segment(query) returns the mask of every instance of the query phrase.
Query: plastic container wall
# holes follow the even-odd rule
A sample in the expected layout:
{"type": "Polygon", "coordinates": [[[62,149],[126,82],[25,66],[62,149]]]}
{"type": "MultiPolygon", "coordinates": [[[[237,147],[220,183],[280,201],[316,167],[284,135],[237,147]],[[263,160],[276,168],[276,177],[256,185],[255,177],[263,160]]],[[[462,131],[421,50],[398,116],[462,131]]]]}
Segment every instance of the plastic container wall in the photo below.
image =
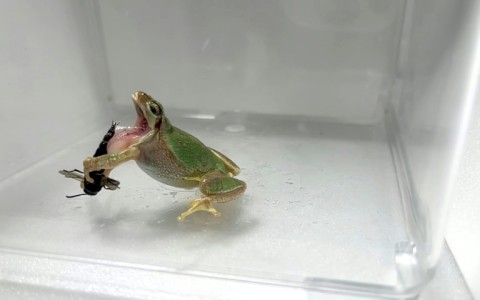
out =
{"type": "Polygon", "coordinates": [[[118,296],[123,291],[154,294],[170,285],[162,280],[142,280],[162,275],[174,278],[199,276],[232,279],[362,295],[403,298],[418,294],[438,258],[449,196],[478,75],[476,5],[467,2],[374,0],[306,0],[302,1],[86,1],[16,2],[0,10],[0,21],[10,34],[0,49],[7,52],[0,60],[7,68],[0,83],[11,102],[1,102],[5,123],[18,125],[15,132],[7,125],[0,129],[11,147],[3,147],[0,154],[12,158],[0,175],[0,254],[0,277],[10,282],[118,296]],[[110,106],[130,106],[113,116],[125,126],[135,118],[129,95],[140,88],[161,99],[173,123],[233,157],[242,167],[241,178],[250,184],[244,199],[222,206],[222,219],[199,213],[180,225],[175,218],[194,197],[194,192],[171,190],[153,181],[131,164],[114,171],[122,183],[122,190],[66,201],[64,196],[78,190],[78,183],[59,177],[57,169],[78,167],[84,157],[91,154],[111,121],[110,106]],[[402,200],[408,229],[402,220],[402,200]],[[24,16],[20,25],[15,15],[24,16]],[[113,94],[113,102],[103,101],[113,94]]]}
{"type": "Polygon", "coordinates": [[[206,110],[231,111],[312,116],[350,123],[374,123],[382,120],[386,101],[393,78],[405,2],[393,0],[377,1],[326,0],[318,1],[206,1],[202,2],[180,1],[122,1],[99,1],[114,99],[116,103],[131,105],[127,96],[135,89],[143,89],[162,96],[162,101],[169,107],[206,110]]]}
{"type": "Polygon", "coordinates": [[[442,248],[452,189],[473,104],[478,97],[478,91],[480,63],[480,32],[479,3],[475,1],[436,1],[408,1],[399,68],[399,78],[394,95],[395,134],[399,141],[398,145],[403,167],[400,168],[401,185],[404,189],[404,205],[409,232],[417,247],[422,267],[428,270],[435,266],[442,248]]]}
{"type": "Polygon", "coordinates": [[[86,7],[93,2],[80,3],[73,1],[49,1],[40,3],[33,1],[7,1],[0,4],[0,26],[5,29],[0,40],[0,64],[2,68],[0,75],[0,88],[2,92],[2,101],[0,101],[0,112],[3,124],[0,128],[0,135],[3,141],[0,153],[3,162],[0,172],[0,179],[4,179],[80,138],[99,126],[101,117],[105,116],[105,107],[109,86],[105,84],[107,76],[103,54],[96,17],[86,7]]]}

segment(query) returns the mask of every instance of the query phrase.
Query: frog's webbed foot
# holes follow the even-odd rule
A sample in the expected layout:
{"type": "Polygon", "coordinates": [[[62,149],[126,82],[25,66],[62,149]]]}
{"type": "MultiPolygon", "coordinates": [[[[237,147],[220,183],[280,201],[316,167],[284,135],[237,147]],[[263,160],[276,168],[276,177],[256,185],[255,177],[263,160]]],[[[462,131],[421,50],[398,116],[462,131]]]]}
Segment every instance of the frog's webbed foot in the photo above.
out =
{"type": "Polygon", "coordinates": [[[189,205],[189,209],[181,214],[176,218],[180,221],[183,221],[189,215],[197,211],[207,211],[218,218],[221,214],[212,206],[212,202],[222,203],[234,200],[240,197],[246,189],[246,183],[240,180],[232,177],[219,171],[214,171],[204,175],[200,180],[199,186],[200,190],[205,196],[201,198],[193,200],[189,205]]]}
{"type": "Polygon", "coordinates": [[[207,211],[209,212],[216,217],[222,216],[220,215],[222,214],[218,211],[212,206],[210,198],[207,196],[205,197],[199,198],[192,201],[189,205],[189,209],[178,216],[177,219],[179,221],[183,221],[186,217],[195,212],[200,211],[207,211]]]}

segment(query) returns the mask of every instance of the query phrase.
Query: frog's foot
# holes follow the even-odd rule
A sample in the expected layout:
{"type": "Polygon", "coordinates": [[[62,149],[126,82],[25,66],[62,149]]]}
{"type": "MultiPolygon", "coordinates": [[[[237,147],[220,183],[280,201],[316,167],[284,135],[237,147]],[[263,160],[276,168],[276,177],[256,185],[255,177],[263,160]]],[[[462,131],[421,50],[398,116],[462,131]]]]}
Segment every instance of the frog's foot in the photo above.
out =
{"type": "Polygon", "coordinates": [[[118,153],[107,154],[96,157],[88,157],[83,161],[84,171],[85,180],[91,183],[95,181],[90,177],[90,172],[99,170],[104,169],[108,169],[110,170],[127,161],[135,159],[139,155],[140,151],[136,146],[131,146],[125,150],[118,153]]]}
{"type": "MultiPolygon", "coordinates": [[[[91,177],[89,173],[93,170],[92,162],[92,158],[90,157],[88,157],[83,161],[84,171],[85,180],[91,183],[93,183],[93,179],[91,177]]],[[[81,188],[83,189],[83,181],[81,184],[81,188]]]]}
{"type": "Polygon", "coordinates": [[[202,201],[203,198],[197,198],[199,199],[195,199],[188,204],[188,207],[191,208],[197,204],[197,203],[202,201]]]}
{"type": "Polygon", "coordinates": [[[240,197],[246,189],[246,183],[240,180],[232,177],[219,171],[215,171],[210,173],[205,174],[200,180],[199,186],[200,190],[205,196],[201,198],[193,200],[189,205],[189,210],[179,215],[177,220],[182,221],[189,215],[197,211],[205,210],[211,213],[215,216],[220,216],[220,213],[212,206],[211,202],[222,203],[234,200],[240,197]]]}
{"type": "Polygon", "coordinates": [[[186,217],[195,212],[200,211],[207,211],[209,212],[216,217],[218,217],[222,214],[216,210],[211,204],[211,200],[208,196],[197,199],[193,200],[189,205],[189,209],[178,216],[177,219],[179,221],[183,221],[186,217]]]}

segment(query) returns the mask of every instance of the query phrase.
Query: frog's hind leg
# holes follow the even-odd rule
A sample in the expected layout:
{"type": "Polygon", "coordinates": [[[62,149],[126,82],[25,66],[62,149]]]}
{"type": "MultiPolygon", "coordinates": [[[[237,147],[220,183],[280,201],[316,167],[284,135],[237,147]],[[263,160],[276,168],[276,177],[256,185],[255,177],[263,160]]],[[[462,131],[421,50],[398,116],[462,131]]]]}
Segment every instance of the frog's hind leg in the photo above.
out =
{"type": "Polygon", "coordinates": [[[183,221],[187,216],[197,211],[207,211],[216,216],[222,215],[212,206],[212,202],[222,203],[234,200],[240,197],[246,189],[246,183],[238,179],[229,176],[219,171],[213,171],[215,172],[208,173],[201,178],[199,185],[200,191],[206,196],[193,200],[189,205],[189,209],[181,214],[176,218],[180,221],[183,221]]]}
{"type": "Polygon", "coordinates": [[[229,158],[225,155],[220,152],[219,151],[212,148],[209,148],[213,154],[223,162],[229,172],[234,176],[238,175],[240,172],[240,168],[229,158]]]}

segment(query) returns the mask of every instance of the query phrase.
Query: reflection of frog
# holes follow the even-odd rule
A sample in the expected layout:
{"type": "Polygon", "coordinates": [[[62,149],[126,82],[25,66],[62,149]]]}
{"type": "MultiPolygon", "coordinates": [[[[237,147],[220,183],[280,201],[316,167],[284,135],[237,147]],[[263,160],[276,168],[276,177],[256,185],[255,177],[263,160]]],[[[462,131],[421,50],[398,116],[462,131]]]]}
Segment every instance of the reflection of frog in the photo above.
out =
{"type": "Polygon", "coordinates": [[[105,169],[106,177],[112,169],[129,160],[135,160],[141,169],[153,178],[168,185],[185,188],[198,186],[204,196],[189,203],[189,209],[178,216],[178,220],[183,220],[187,216],[196,211],[205,210],[218,217],[220,213],[213,207],[211,202],[227,202],[238,198],[246,189],[246,183],[233,177],[239,174],[240,170],[236,164],[223,154],[204,145],[201,141],[189,134],[171,125],[163,110],[161,104],[143,92],[136,92],[132,96],[138,116],[134,127],[118,130],[108,144],[108,154],[96,157],[89,157],[84,160],[84,173],[87,181],[92,181],[89,175],[91,171],[105,169]]]}

